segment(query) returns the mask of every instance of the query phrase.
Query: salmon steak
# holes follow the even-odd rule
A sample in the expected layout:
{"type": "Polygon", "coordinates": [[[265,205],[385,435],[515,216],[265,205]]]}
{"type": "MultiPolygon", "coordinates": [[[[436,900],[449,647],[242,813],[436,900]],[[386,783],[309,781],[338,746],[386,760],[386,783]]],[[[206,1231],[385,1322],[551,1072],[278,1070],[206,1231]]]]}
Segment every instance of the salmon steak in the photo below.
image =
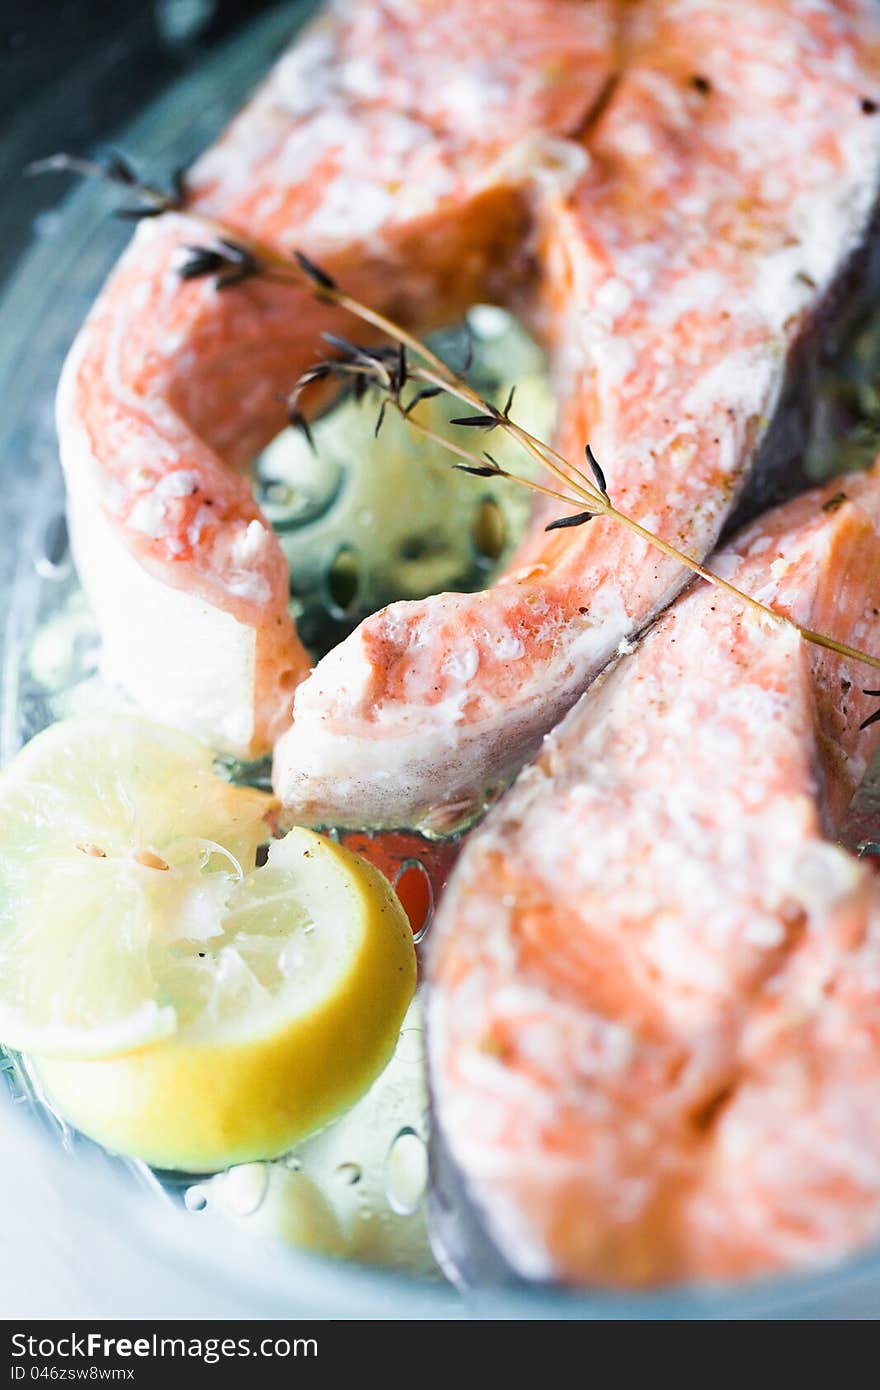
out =
{"type": "Polygon", "coordinates": [[[101,631],[104,671],[148,712],[239,756],[263,755],[290,722],[293,692],[310,667],[288,613],[288,570],[279,543],[256,505],[246,470],[286,422],[283,398],[320,349],[322,332],[350,333],[352,317],[316,303],[310,288],[254,280],[221,291],[213,280],[180,280],[187,249],[208,240],[204,218],[217,219],[220,234],[252,237],[286,255],[301,245],[358,296],[419,326],[457,318],[475,301],[496,299],[526,272],[527,210],[517,149],[526,146],[534,163],[556,159],[555,136],[577,129],[606,81],[613,32],[609,5],[526,0],[514,8],[477,0],[386,7],[358,0],[331,6],[279,62],[263,87],[222,138],[187,174],[187,211],[143,221],[73,346],[59,386],[57,418],[74,556],[101,631]]]}
{"type": "MultiPolygon", "coordinates": [[[[428,1018],[431,1074],[438,1140],[436,1222],[442,1244],[466,1275],[628,1285],[741,1278],[833,1261],[880,1234],[880,891],[871,869],[832,840],[877,745],[880,723],[861,728],[878,703],[863,692],[865,667],[803,642],[795,629],[761,621],[718,589],[700,584],[682,596],[641,641],[593,684],[464,848],[433,927],[428,1018]]],[[[880,653],[880,469],[880,465],[772,511],[713,558],[719,572],[797,621],[880,653]]]]}
{"type": "MultiPolygon", "coordinates": [[[[569,188],[527,164],[530,237],[539,273],[519,303],[550,352],[560,419],[556,444],[567,459],[580,460],[588,440],[602,464],[615,505],[698,560],[711,551],[757,457],[758,473],[786,461],[785,367],[801,374],[799,347],[869,227],[877,190],[880,132],[869,96],[878,85],[880,13],[872,4],[741,3],[726,5],[667,2],[617,6],[610,79],[583,130],[568,140],[565,166],[578,172],[569,188]]],[[[549,514],[540,508],[533,531],[499,583],[486,593],[445,595],[392,605],[369,619],[323,660],[295,695],[293,725],[275,749],[275,788],[297,819],[342,825],[415,823],[441,806],[468,809],[520,765],[595,675],[681,589],[686,571],[607,518],[578,530],[543,532],[549,514]]],[[[562,5],[567,14],[596,15],[593,5],[562,5]]]]}
{"type": "Polygon", "coordinates": [[[394,604],[368,620],[313,671],[287,612],[288,576],[282,550],[251,494],[247,466],[284,423],[283,395],[313,359],[321,332],[350,333],[350,315],[316,301],[308,288],[258,278],[227,288],[178,276],[187,247],[205,242],[205,221],[286,254],[300,246],[357,297],[419,329],[455,320],[475,301],[508,304],[525,314],[552,356],[560,413],[559,446],[579,457],[588,436],[604,464],[615,502],[698,557],[712,548],[763,442],[767,453],[788,365],[869,230],[880,162],[880,118],[874,119],[880,25],[871,3],[612,3],[608,0],[443,1],[388,6],[350,0],[331,6],[283,57],[250,104],[188,174],[184,208],[142,223],[74,345],[61,380],[57,416],[75,557],[102,634],[104,671],[147,711],[237,755],[258,756],[281,736],[274,780],[295,819],[353,826],[415,824],[428,808],[466,803],[508,778],[603,665],[680,589],[684,572],[608,522],[547,538],[541,516],[510,572],[489,592],[394,604]]]}

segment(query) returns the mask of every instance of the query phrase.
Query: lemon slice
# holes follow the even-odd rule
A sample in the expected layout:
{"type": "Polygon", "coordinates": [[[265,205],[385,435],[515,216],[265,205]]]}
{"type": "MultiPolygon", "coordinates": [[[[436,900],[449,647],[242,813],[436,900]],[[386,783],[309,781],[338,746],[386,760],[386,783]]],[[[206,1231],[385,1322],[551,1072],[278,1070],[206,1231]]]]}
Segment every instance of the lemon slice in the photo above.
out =
{"type": "Polygon", "coordinates": [[[192,740],[134,719],[69,721],[41,734],[0,778],[0,1041],[35,1053],[35,1068],[56,1107],[72,1123],[113,1150],[162,1166],[202,1171],[279,1154],[354,1103],[385,1065],[414,990],[416,968],[412,936],[405,915],[386,880],[362,859],[323,837],[298,828],[271,846],[265,867],[254,868],[257,845],[266,839],[273,799],[262,793],[233,787],[214,774],[210,753],[192,740]]]}
{"type": "Polygon", "coordinates": [[[71,1056],[110,1055],[176,1032],[178,1003],[171,998],[166,977],[177,953],[188,953],[187,944],[217,931],[227,892],[253,867],[258,846],[272,835],[267,819],[275,805],[266,793],[234,787],[215,774],[211,752],[193,739],[135,718],[86,718],[56,724],[34,739],[0,775],[0,1042],[19,1049],[71,1056]]]}

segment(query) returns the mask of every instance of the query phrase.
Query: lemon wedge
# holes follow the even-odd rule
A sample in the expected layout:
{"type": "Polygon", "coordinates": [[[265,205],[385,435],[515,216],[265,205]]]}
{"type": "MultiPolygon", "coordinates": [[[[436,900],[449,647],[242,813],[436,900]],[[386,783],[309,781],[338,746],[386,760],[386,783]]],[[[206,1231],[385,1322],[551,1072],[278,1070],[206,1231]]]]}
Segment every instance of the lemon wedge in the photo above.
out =
{"type": "Polygon", "coordinates": [[[38,736],[0,777],[0,1042],[34,1053],[34,1067],[55,1106],[70,1122],[111,1149],[164,1167],[203,1171],[277,1155],[339,1114],[362,1094],[389,1059],[414,988],[416,971],[411,929],[387,881],[362,859],[323,837],[299,828],[272,844],[264,867],[255,868],[257,846],[267,839],[274,801],[264,793],[232,786],[214,773],[211,753],[192,739],[135,719],[67,721],[38,736]]]}

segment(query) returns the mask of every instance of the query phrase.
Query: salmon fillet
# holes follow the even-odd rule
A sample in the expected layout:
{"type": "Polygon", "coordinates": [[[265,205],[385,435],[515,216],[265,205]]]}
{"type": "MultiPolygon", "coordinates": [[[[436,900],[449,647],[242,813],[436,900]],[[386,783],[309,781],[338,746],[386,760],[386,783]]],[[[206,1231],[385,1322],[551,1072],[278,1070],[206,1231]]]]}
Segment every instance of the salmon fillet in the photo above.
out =
{"type": "MultiPolygon", "coordinates": [[[[613,501],[651,530],[699,559],[712,549],[753,464],[780,399],[787,366],[854,249],[866,236],[877,191],[880,129],[875,103],[880,52],[880,15],[874,5],[769,0],[731,5],[665,0],[617,9],[616,75],[581,137],[568,141],[567,163],[581,171],[573,188],[563,189],[528,167],[533,246],[540,269],[539,286],[526,303],[533,325],[551,351],[561,415],[558,445],[575,462],[589,439],[606,472],[613,501]]],[[[410,825],[442,808],[465,814],[522,763],[595,675],[683,587],[685,570],[609,520],[547,535],[543,508],[511,571],[490,591],[395,603],[367,620],[323,661],[295,695],[293,728],[276,745],[274,785],[295,819],[344,825],[410,825]]],[[[568,5],[571,18],[593,7],[568,5]]]]}
{"type": "MultiPolygon", "coordinates": [[[[310,666],[287,612],[289,578],[280,547],[255,503],[245,469],[285,422],[283,397],[320,348],[320,331],[351,332],[352,319],[315,302],[309,290],[256,280],[220,291],[210,279],[182,282],[177,273],[187,246],[210,242],[210,230],[183,212],[143,222],[72,347],[59,390],[57,417],[76,561],[101,631],[105,671],[154,716],[191,730],[224,750],[243,755],[262,753],[289,722],[293,691],[310,666]]],[[[285,253],[302,246],[357,295],[420,326],[458,317],[473,301],[496,298],[528,272],[522,147],[532,169],[553,163],[557,135],[577,130],[605,82],[611,60],[613,7],[605,0],[583,5],[550,0],[522,0],[514,7],[481,0],[427,0],[406,4],[335,3],[282,58],[257,96],[188,176],[188,209],[285,253]]]]}
{"type": "MultiPolygon", "coordinates": [[[[878,704],[862,692],[869,670],[802,641],[794,629],[755,619],[742,604],[702,583],[685,593],[643,639],[595,682],[464,848],[432,929],[428,1021],[430,1067],[439,1142],[435,1207],[440,1240],[468,1278],[497,1272],[574,1284],[638,1285],[695,1279],[737,1279],[832,1261],[880,1234],[880,888],[869,867],[831,841],[880,737],[880,725],[859,727],[878,704]]],[[[795,620],[880,654],[880,462],[869,475],[850,476],[768,514],[712,558],[717,571],[795,620]]]]}

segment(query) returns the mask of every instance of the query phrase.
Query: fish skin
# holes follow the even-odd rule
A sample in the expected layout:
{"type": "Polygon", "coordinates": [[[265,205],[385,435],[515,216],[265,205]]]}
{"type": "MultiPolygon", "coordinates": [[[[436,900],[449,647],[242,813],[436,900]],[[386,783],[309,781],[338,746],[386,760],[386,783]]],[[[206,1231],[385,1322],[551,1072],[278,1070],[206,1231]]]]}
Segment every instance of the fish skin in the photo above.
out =
{"type": "Polygon", "coordinates": [[[105,671],[154,716],[189,729],[225,751],[250,757],[264,752],[289,722],[294,689],[310,667],[288,613],[288,575],[281,549],[256,505],[244,470],[285,423],[283,397],[320,350],[322,330],[349,335],[355,323],[348,314],[316,303],[308,288],[251,280],[220,292],[210,278],[181,281],[177,272],[190,246],[209,243],[210,229],[187,214],[194,211],[288,255],[299,246],[355,294],[421,328],[460,316],[472,302],[494,298],[530,272],[522,172],[500,159],[526,139],[534,149],[579,125],[606,76],[613,10],[607,0],[581,7],[550,0],[520,0],[515,10],[483,0],[403,7],[355,0],[332,5],[283,56],[260,91],[187,176],[187,210],[143,221],[73,345],[60,384],[56,411],[75,558],[101,631],[105,671]],[[483,86],[479,121],[466,97],[483,86]]]}
{"type": "MultiPolygon", "coordinates": [[[[833,1262],[880,1235],[880,886],[871,867],[831,842],[880,739],[880,725],[860,728],[877,703],[863,692],[870,669],[812,645],[710,586],[697,584],[676,601],[630,655],[623,656],[594,683],[467,844],[452,875],[430,935],[427,1020],[432,1093],[439,1132],[435,1231],[461,1274],[603,1286],[740,1279],[833,1262]]],[[[880,470],[838,480],[758,520],[713,558],[717,572],[798,621],[880,655],[880,470]]]]}
{"type": "MultiPolygon", "coordinates": [[[[603,466],[615,504],[674,545],[702,559],[717,542],[738,501],[783,394],[787,365],[800,369],[804,342],[871,230],[880,168],[880,128],[860,103],[878,84],[880,15],[868,4],[745,3],[730,7],[673,1],[622,9],[615,86],[581,138],[587,161],[573,188],[561,190],[532,173],[533,247],[542,276],[524,309],[550,351],[561,415],[557,444],[566,457],[579,461],[588,440],[603,466]]],[[[539,506],[534,526],[507,574],[485,594],[440,594],[420,602],[395,603],[371,617],[323,661],[295,693],[293,726],[276,745],[274,785],[293,819],[314,823],[412,825],[445,804],[478,807],[485,792],[511,776],[617,650],[662,611],[688,579],[684,569],[608,519],[547,535],[542,526],[562,509],[539,506]]],[[[794,453],[781,428],[768,442],[794,453]]]]}

